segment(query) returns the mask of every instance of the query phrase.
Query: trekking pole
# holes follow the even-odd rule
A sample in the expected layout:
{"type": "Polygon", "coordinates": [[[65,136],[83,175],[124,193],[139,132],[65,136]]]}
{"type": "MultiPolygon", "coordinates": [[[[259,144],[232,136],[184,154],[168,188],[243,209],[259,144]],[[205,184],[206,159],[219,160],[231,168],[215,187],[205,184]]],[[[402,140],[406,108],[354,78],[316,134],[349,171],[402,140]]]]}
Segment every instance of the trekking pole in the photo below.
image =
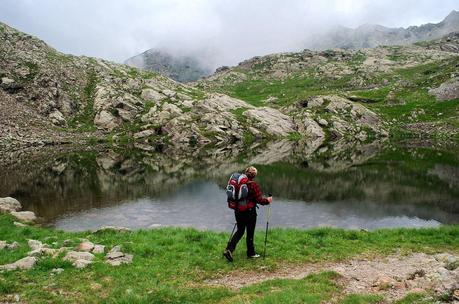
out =
{"type": "MultiPolygon", "coordinates": [[[[269,221],[271,214],[271,205],[270,203],[266,214],[266,228],[265,235],[264,248],[263,259],[265,259],[266,255],[267,239],[268,235],[269,221]]],[[[269,196],[272,196],[270,193],[269,196]]]]}
{"type": "Polygon", "coordinates": [[[228,246],[233,236],[237,223],[238,222],[235,223],[233,228],[229,239],[227,244],[228,246]]]}

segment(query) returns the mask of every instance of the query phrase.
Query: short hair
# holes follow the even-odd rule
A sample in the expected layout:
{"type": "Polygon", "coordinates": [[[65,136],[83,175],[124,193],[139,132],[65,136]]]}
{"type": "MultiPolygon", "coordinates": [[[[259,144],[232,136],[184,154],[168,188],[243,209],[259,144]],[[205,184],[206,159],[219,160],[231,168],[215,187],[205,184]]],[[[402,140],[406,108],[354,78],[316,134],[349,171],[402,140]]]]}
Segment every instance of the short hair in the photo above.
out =
{"type": "Polygon", "coordinates": [[[257,174],[257,169],[255,167],[251,166],[250,166],[245,169],[245,174],[250,178],[254,178],[257,174]]]}

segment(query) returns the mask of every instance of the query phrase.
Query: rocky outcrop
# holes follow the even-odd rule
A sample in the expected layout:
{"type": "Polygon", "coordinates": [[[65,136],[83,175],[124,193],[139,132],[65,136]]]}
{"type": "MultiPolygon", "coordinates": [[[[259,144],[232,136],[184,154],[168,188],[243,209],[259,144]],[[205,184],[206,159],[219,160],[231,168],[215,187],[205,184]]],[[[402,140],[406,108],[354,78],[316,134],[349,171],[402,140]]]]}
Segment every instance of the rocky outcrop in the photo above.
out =
{"type": "Polygon", "coordinates": [[[429,94],[434,95],[438,101],[445,101],[459,98],[459,78],[455,78],[453,79],[448,81],[441,84],[439,87],[435,88],[429,90],[429,94]]]}
{"type": "Polygon", "coordinates": [[[292,118],[282,113],[278,110],[271,108],[266,107],[258,108],[247,110],[244,114],[256,128],[262,130],[268,134],[274,136],[285,137],[292,133],[296,131],[296,127],[294,123],[292,118]]]}

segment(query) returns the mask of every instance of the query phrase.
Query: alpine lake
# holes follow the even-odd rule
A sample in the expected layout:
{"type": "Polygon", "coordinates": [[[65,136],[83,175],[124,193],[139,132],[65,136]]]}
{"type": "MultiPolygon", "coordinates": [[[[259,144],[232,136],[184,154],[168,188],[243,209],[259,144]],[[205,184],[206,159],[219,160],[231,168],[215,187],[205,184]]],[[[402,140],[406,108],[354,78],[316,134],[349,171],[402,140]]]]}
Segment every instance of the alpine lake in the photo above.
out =
{"type": "MultiPolygon", "coordinates": [[[[135,149],[115,149],[102,146],[94,148],[46,147],[30,152],[17,152],[3,153],[0,162],[0,197],[13,196],[22,203],[25,210],[35,211],[43,225],[70,231],[95,229],[105,225],[121,226],[133,229],[148,229],[166,226],[190,227],[222,231],[231,230],[234,223],[233,211],[226,206],[225,186],[231,173],[243,171],[246,166],[253,165],[258,168],[257,180],[265,194],[272,193],[274,198],[269,226],[303,228],[327,226],[349,229],[374,229],[390,227],[434,227],[445,224],[459,224],[459,148],[458,144],[434,145],[414,141],[355,143],[336,144],[313,149],[303,144],[286,140],[253,145],[249,148],[235,146],[198,149],[184,153],[173,148],[158,147],[155,151],[147,152],[135,149]]],[[[265,225],[267,206],[260,206],[258,213],[258,225],[265,225]]]]}

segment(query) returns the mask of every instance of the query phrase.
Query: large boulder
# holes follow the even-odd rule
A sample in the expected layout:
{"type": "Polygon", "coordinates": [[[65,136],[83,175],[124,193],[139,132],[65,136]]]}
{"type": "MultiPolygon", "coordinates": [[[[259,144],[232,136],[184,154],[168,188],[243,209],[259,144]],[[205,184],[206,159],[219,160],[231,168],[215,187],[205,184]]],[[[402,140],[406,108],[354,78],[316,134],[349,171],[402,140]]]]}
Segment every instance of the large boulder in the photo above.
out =
{"type": "Polygon", "coordinates": [[[445,101],[459,98],[459,78],[456,78],[443,83],[438,87],[429,90],[429,94],[433,95],[440,101],[445,101]]]}
{"type": "Polygon", "coordinates": [[[34,212],[30,211],[23,211],[15,212],[16,211],[9,213],[19,220],[25,222],[34,222],[38,219],[37,218],[34,212]]]}
{"type": "Polygon", "coordinates": [[[33,268],[37,261],[37,257],[26,257],[24,258],[19,260],[13,263],[4,265],[0,265],[0,270],[12,271],[13,270],[27,270],[33,268]]]}
{"type": "Polygon", "coordinates": [[[120,123],[120,119],[114,116],[109,112],[105,110],[103,110],[96,114],[96,115],[94,119],[94,123],[98,128],[103,129],[110,131],[117,127],[120,123]]]}
{"type": "Polygon", "coordinates": [[[19,201],[11,197],[6,197],[4,198],[0,198],[0,214],[9,213],[15,211],[19,211],[22,207],[19,201]]]}
{"type": "Polygon", "coordinates": [[[277,136],[287,136],[291,133],[296,131],[296,127],[291,117],[284,114],[279,111],[279,110],[267,107],[262,107],[258,108],[249,109],[242,114],[247,117],[252,124],[259,129],[263,130],[270,135],[277,136]]]}

